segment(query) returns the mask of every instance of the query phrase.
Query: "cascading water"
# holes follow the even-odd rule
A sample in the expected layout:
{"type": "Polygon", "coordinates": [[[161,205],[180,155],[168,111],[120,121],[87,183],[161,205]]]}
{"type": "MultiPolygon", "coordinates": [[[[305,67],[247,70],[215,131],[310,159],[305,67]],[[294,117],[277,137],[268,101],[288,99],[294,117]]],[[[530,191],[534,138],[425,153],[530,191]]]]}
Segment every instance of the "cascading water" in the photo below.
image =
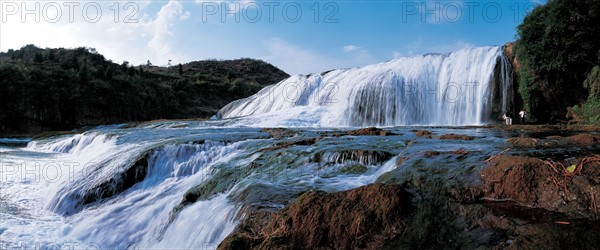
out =
{"type": "MultiPolygon", "coordinates": [[[[4,219],[0,227],[0,248],[18,247],[52,249],[94,247],[104,249],[154,249],[177,248],[182,249],[215,248],[236,226],[251,206],[280,209],[298,194],[308,190],[342,191],[371,183],[384,173],[395,168],[395,156],[404,145],[402,139],[389,146],[368,146],[369,143],[386,144],[385,138],[347,138],[315,140],[316,145],[308,147],[300,145],[276,150],[264,150],[282,142],[268,137],[259,129],[229,128],[222,129],[206,128],[172,129],[167,126],[131,130],[99,129],[84,133],[34,141],[21,150],[5,152],[1,160],[0,218],[4,219]],[[39,223],[31,214],[45,219],[39,223]],[[27,227],[35,223],[35,228],[27,227]]],[[[298,130],[300,138],[315,137],[315,133],[298,130]]]]}
{"type": "Polygon", "coordinates": [[[320,74],[304,76],[300,75],[293,76],[246,99],[233,102],[222,109],[219,113],[220,118],[230,118],[250,116],[246,125],[255,126],[315,126],[320,127],[365,126],[434,125],[476,125],[485,123],[491,115],[490,100],[493,96],[494,84],[501,84],[502,111],[507,111],[512,86],[510,64],[503,54],[501,47],[478,47],[465,49],[446,55],[435,54],[397,59],[392,61],[360,68],[336,70],[320,74]],[[495,74],[500,74],[500,83],[494,82],[495,74]],[[499,62],[501,72],[494,72],[499,62]]]}
{"type": "MultiPolygon", "coordinates": [[[[342,191],[373,183],[397,167],[399,163],[420,152],[419,145],[408,147],[415,138],[408,128],[391,137],[369,136],[343,136],[321,129],[297,129],[279,139],[259,129],[245,127],[294,126],[303,127],[384,126],[418,124],[455,125],[484,123],[498,105],[504,111],[509,109],[512,88],[510,65],[497,46],[467,49],[448,55],[429,55],[401,59],[362,68],[330,71],[321,75],[294,76],[276,85],[268,87],[251,97],[231,103],[219,111],[223,118],[239,118],[217,121],[161,121],[126,129],[115,126],[100,127],[84,133],[34,140],[22,149],[7,148],[0,150],[0,248],[22,248],[61,249],[67,248],[156,249],[211,249],[217,246],[253,208],[276,210],[281,209],[300,194],[309,190],[342,191]]],[[[477,143],[450,144],[435,149],[441,151],[461,147],[473,152],[484,152],[490,149],[477,143]]],[[[431,145],[420,144],[430,150],[431,145]]]]}

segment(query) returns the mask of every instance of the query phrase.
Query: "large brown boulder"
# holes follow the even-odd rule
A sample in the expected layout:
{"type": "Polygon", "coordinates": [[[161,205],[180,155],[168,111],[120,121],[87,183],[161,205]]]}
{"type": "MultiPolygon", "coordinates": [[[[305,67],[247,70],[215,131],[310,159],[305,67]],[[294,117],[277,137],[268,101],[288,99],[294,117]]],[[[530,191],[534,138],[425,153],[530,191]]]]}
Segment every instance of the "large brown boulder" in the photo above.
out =
{"type": "Polygon", "coordinates": [[[475,137],[467,135],[453,134],[446,134],[439,137],[438,138],[438,139],[443,140],[474,140],[475,138],[475,137]]]}
{"type": "Polygon", "coordinates": [[[515,138],[510,138],[506,141],[515,147],[520,148],[534,148],[540,146],[539,140],[534,138],[524,137],[513,137],[515,138]]]}
{"type": "Polygon", "coordinates": [[[425,130],[413,130],[413,132],[415,132],[417,137],[432,138],[433,133],[431,131],[425,130]]]}
{"type": "Polygon", "coordinates": [[[573,136],[567,137],[567,141],[568,140],[573,143],[582,146],[591,146],[600,144],[600,136],[597,136],[589,134],[579,134],[573,136]]]}
{"type": "MultiPolygon", "coordinates": [[[[238,230],[229,236],[220,244],[219,249],[233,249],[240,247],[258,249],[292,249],[296,248],[307,249],[348,249],[367,248],[372,249],[379,248],[403,233],[408,224],[408,220],[414,209],[412,202],[413,196],[398,185],[390,185],[374,184],[347,191],[332,193],[328,193],[317,191],[308,192],[298,197],[294,203],[282,210],[270,216],[269,220],[260,232],[257,232],[256,227],[243,223],[245,228],[251,228],[255,230],[238,230]]],[[[264,219],[257,220],[255,216],[251,219],[264,223],[264,219]]],[[[265,214],[260,217],[265,219],[265,214]]]]}
{"type": "Polygon", "coordinates": [[[392,136],[397,134],[391,132],[387,130],[380,129],[375,127],[367,127],[369,128],[364,128],[355,130],[347,131],[341,134],[338,134],[338,136],[348,135],[357,136],[392,136]]]}
{"type": "Polygon", "coordinates": [[[528,137],[519,137],[509,138],[506,142],[517,148],[551,148],[556,147],[579,146],[594,146],[600,144],[600,136],[589,134],[578,134],[571,136],[567,137],[555,136],[550,136],[543,139],[532,138],[528,137]]]}
{"type": "Polygon", "coordinates": [[[562,166],[570,163],[563,164],[548,162],[536,158],[516,156],[499,156],[490,162],[487,167],[480,172],[483,185],[485,199],[514,201],[523,206],[541,208],[567,214],[574,217],[593,219],[598,219],[598,208],[600,193],[600,161],[590,161],[582,165],[582,172],[571,174],[562,166]]]}

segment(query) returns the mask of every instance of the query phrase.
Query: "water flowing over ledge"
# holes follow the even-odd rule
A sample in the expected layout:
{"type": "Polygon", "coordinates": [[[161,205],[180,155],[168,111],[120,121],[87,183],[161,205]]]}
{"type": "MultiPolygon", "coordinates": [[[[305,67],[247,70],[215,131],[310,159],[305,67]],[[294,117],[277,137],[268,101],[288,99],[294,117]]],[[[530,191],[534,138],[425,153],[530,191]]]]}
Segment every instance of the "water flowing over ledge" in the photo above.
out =
{"type": "Polygon", "coordinates": [[[479,125],[487,123],[494,114],[507,111],[510,107],[512,93],[511,64],[502,53],[502,47],[478,47],[465,49],[449,54],[434,54],[396,59],[391,61],[359,68],[334,70],[318,74],[293,76],[275,85],[269,86],[251,97],[230,103],[219,111],[218,118],[241,118],[237,122],[249,126],[267,127],[274,126],[339,127],[373,126],[434,125],[479,125]]]}
{"type": "MultiPolygon", "coordinates": [[[[24,227],[17,220],[34,221],[24,212],[32,211],[50,215],[50,222],[43,222],[49,239],[41,244],[63,246],[70,241],[117,249],[214,248],[245,218],[259,209],[272,212],[282,209],[302,193],[311,190],[330,192],[345,191],[394,177],[400,165],[427,150],[439,150],[441,156],[425,163],[462,170],[452,163],[473,165],[486,152],[495,151],[499,138],[479,136],[477,128],[467,131],[476,141],[465,140],[458,143],[444,139],[435,144],[412,142],[422,140],[408,127],[370,133],[356,133],[339,127],[366,126],[483,124],[498,113],[510,109],[512,96],[511,67],[500,47],[468,48],[449,55],[429,55],[401,59],[362,68],[329,71],[318,75],[294,76],[247,99],[236,101],[223,108],[220,113],[224,119],[219,121],[155,121],[135,127],[107,126],[95,128],[82,133],[41,138],[28,143],[27,147],[5,152],[7,164],[2,173],[9,181],[0,184],[8,192],[28,190],[5,199],[10,204],[20,204],[25,196],[31,204],[16,212],[0,213],[14,219],[0,230],[4,241],[0,246],[13,246],[39,238],[41,233],[24,227]],[[318,128],[258,129],[271,126],[300,127],[338,127],[333,130],[318,128]],[[460,154],[444,153],[458,148],[474,156],[467,159],[460,154]],[[30,169],[37,171],[28,178],[19,178],[30,169]]],[[[437,133],[447,133],[447,128],[438,129],[437,133]]]]}

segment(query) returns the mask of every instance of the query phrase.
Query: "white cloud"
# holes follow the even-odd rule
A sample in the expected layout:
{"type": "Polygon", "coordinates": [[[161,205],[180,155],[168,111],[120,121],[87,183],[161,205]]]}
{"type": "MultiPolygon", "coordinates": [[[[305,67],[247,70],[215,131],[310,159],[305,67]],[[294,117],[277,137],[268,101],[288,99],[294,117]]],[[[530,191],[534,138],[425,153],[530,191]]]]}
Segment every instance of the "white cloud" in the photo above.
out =
{"type": "Polygon", "coordinates": [[[153,21],[146,24],[149,30],[153,33],[152,38],[147,45],[157,56],[163,60],[179,59],[185,56],[179,54],[175,54],[172,50],[171,40],[173,36],[171,29],[175,22],[179,19],[187,19],[192,14],[183,11],[183,6],[178,1],[172,0],[165,4],[156,15],[153,21]]]}
{"type": "Polygon", "coordinates": [[[269,55],[261,58],[292,74],[298,74],[319,73],[328,70],[363,66],[378,62],[367,50],[355,46],[351,49],[351,53],[339,55],[328,55],[319,53],[288,42],[279,38],[270,38],[265,44],[269,55]]]}
{"type": "Polygon", "coordinates": [[[353,45],[346,45],[348,46],[344,46],[343,49],[346,52],[351,52],[356,51],[361,49],[360,47],[353,45]]]}
{"type": "Polygon", "coordinates": [[[187,11],[182,15],[181,15],[179,19],[182,20],[186,20],[190,18],[192,14],[190,13],[192,12],[187,11]]]}
{"type": "Polygon", "coordinates": [[[393,59],[397,59],[402,57],[402,54],[401,53],[397,51],[393,51],[392,53],[392,57],[393,59]]]}
{"type": "MultiPolygon", "coordinates": [[[[42,18],[39,23],[34,22],[33,16],[25,22],[21,22],[20,15],[11,16],[1,24],[0,47],[2,51],[11,48],[17,49],[27,44],[33,44],[43,47],[64,47],[69,48],[86,46],[95,48],[103,55],[118,62],[126,60],[136,64],[145,63],[147,59],[157,64],[166,64],[169,59],[179,62],[183,62],[187,59],[186,55],[174,52],[175,35],[172,30],[176,23],[191,18],[191,13],[184,10],[180,2],[172,0],[164,4],[157,13],[148,13],[146,8],[152,3],[145,1],[134,2],[139,10],[133,18],[133,22],[124,22],[126,16],[124,12],[115,18],[114,12],[109,9],[114,2],[98,2],[103,10],[101,18],[96,23],[86,22],[81,15],[75,17],[72,23],[66,15],[67,8],[63,10],[63,17],[58,23],[49,23],[42,18]]],[[[75,13],[81,13],[82,5],[76,6],[75,13]]],[[[21,2],[16,2],[20,6],[21,2]]],[[[122,3],[121,8],[125,8],[122,3]]]]}
{"type": "Polygon", "coordinates": [[[333,60],[325,56],[287,42],[279,38],[272,38],[265,42],[268,52],[269,50],[269,55],[264,59],[291,74],[305,74],[325,71],[331,69],[336,66],[337,63],[333,60]]]}

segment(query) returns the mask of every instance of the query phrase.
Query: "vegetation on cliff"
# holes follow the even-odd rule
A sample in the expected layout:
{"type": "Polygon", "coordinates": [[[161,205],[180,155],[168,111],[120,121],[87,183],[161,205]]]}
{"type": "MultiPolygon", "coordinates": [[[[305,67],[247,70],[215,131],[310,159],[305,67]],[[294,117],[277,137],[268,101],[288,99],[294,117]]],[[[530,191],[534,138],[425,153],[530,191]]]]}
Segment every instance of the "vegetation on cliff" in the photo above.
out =
{"type": "Polygon", "coordinates": [[[564,120],[568,106],[583,105],[572,110],[581,117],[581,121],[595,122],[599,119],[587,119],[596,115],[593,106],[598,107],[600,103],[598,95],[598,65],[600,65],[600,12],[600,2],[593,0],[549,0],[547,4],[538,6],[530,13],[518,27],[518,40],[516,46],[516,55],[519,61],[519,90],[525,109],[530,110],[531,114],[536,121],[543,123],[564,120]]]}
{"type": "Polygon", "coordinates": [[[244,59],[221,61],[214,60],[193,62],[187,64],[164,67],[153,66],[149,61],[146,65],[134,66],[126,62],[119,64],[111,62],[91,48],[62,49],[41,49],[31,44],[19,49],[0,54],[0,130],[0,134],[21,133],[35,133],[48,130],[64,130],[85,126],[157,119],[208,118],[229,102],[246,97],[269,85],[288,77],[286,73],[271,65],[260,60],[244,59]]]}

